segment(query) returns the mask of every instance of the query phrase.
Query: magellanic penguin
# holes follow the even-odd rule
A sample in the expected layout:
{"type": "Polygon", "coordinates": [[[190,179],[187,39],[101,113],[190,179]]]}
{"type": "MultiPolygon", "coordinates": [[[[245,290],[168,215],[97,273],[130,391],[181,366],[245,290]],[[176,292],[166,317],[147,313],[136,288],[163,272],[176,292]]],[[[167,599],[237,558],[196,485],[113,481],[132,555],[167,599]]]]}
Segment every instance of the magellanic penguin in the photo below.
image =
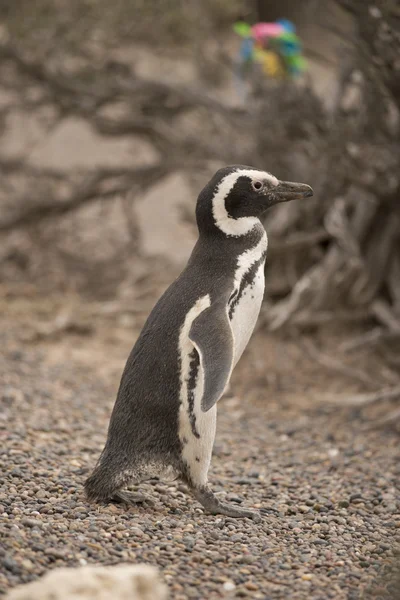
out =
{"type": "Polygon", "coordinates": [[[267,249],[267,235],[260,218],[268,208],[278,203],[313,196],[313,191],[309,185],[280,181],[270,173],[244,166],[230,166],[219,170],[201,192],[197,200],[196,215],[199,237],[185,269],[166,291],[153,309],[126,363],[110,422],[106,444],[97,465],[84,485],[88,499],[102,502],[113,501],[131,503],[138,499],[121,490],[124,486],[172,472],[187,484],[207,512],[235,517],[250,517],[260,520],[257,512],[221,502],[208,485],[208,475],[216,429],[217,402],[223,394],[235,366],[249,341],[259,313],[264,291],[264,266],[267,249]]]}

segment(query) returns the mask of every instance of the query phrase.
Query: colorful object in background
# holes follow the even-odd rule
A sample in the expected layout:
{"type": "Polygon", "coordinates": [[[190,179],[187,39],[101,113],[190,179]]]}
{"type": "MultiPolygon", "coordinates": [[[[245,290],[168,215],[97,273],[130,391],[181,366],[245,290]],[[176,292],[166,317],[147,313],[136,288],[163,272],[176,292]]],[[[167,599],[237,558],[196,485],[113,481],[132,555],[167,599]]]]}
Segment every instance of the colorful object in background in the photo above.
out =
{"type": "Polygon", "coordinates": [[[291,77],[298,76],[306,70],[306,62],[302,54],[302,48],[300,38],[296,35],[294,24],[284,18],[272,23],[258,23],[252,26],[243,21],[235,23],[233,29],[243,39],[240,51],[240,62],[242,66],[249,66],[253,61],[262,65],[263,70],[268,76],[276,78],[291,77]]]}
{"type": "Polygon", "coordinates": [[[263,70],[266,75],[277,78],[284,77],[285,74],[282,65],[282,63],[279,57],[275,52],[262,50],[263,51],[256,50],[254,54],[255,59],[262,65],[263,70]]]}

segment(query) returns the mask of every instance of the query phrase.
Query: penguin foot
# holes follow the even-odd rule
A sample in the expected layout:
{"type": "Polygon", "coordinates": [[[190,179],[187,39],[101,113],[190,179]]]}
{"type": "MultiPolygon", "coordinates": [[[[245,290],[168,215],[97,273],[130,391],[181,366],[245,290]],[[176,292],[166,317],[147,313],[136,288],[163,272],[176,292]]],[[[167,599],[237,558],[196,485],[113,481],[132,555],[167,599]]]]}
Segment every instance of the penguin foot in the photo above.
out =
{"type": "Polygon", "coordinates": [[[215,495],[209,487],[205,487],[201,488],[194,488],[193,492],[196,498],[202,505],[207,512],[214,515],[219,514],[236,518],[250,518],[257,523],[261,522],[261,517],[258,512],[250,509],[240,508],[234,505],[220,501],[215,495]]]}
{"type": "Polygon", "coordinates": [[[211,511],[210,510],[211,514],[221,514],[227,516],[239,518],[251,518],[254,522],[258,523],[262,520],[260,515],[257,511],[249,509],[239,508],[231,504],[219,502],[219,504],[217,508],[211,511]]]}
{"type": "Polygon", "coordinates": [[[143,494],[134,492],[124,491],[119,491],[114,493],[110,500],[111,502],[118,503],[123,503],[129,506],[134,506],[138,504],[148,503],[150,506],[154,506],[154,502],[147,496],[143,494]]]}

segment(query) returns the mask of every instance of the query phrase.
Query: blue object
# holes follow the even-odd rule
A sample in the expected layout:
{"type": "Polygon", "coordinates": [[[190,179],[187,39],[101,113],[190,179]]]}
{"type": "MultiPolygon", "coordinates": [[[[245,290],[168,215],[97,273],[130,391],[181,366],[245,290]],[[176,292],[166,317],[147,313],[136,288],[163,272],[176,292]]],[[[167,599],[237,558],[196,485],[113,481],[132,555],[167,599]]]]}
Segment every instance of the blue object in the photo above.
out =
{"type": "Polygon", "coordinates": [[[251,60],[253,56],[254,45],[254,41],[253,39],[249,37],[250,38],[244,38],[241,45],[240,50],[240,57],[243,61],[247,62],[251,60]]]}
{"type": "Polygon", "coordinates": [[[300,43],[295,40],[284,40],[277,39],[277,43],[281,52],[284,56],[293,56],[299,54],[301,51],[301,47],[300,43]]]}
{"type": "Polygon", "coordinates": [[[288,34],[289,33],[295,33],[296,29],[294,24],[290,21],[287,19],[281,18],[283,19],[278,19],[276,22],[282,26],[288,34]]]}

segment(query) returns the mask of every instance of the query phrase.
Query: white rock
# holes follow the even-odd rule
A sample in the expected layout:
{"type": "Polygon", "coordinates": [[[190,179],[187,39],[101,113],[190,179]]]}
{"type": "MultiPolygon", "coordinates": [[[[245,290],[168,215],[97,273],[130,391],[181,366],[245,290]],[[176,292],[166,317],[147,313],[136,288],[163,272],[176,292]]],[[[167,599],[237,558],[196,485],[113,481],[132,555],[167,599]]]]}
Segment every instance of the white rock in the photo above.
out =
{"type": "Polygon", "coordinates": [[[224,581],[223,588],[226,591],[233,591],[236,587],[235,583],[229,580],[225,582],[224,581]]]}
{"type": "Polygon", "coordinates": [[[42,579],[25,585],[19,586],[10,592],[5,600],[167,600],[167,587],[160,581],[156,567],[145,565],[132,565],[122,564],[115,566],[106,567],[98,566],[89,566],[74,568],[60,568],[47,573],[42,579]]]}
{"type": "Polygon", "coordinates": [[[182,213],[185,206],[194,214],[196,197],[182,174],[177,173],[167,177],[157,184],[147,193],[137,198],[134,203],[134,208],[140,231],[141,249],[144,255],[155,257],[163,256],[174,264],[181,266],[186,263],[197,237],[197,230],[184,223],[182,213]]]}
{"type": "Polygon", "coordinates": [[[380,9],[378,7],[374,6],[370,6],[369,8],[369,12],[372,17],[376,19],[380,19],[382,17],[382,13],[380,9]]]}
{"type": "Polygon", "coordinates": [[[44,128],[37,118],[23,111],[16,111],[8,113],[5,123],[5,130],[2,136],[1,151],[1,155],[10,159],[21,158],[41,140],[46,133],[44,128]]]}
{"type": "Polygon", "coordinates": [[[360,109],[362,102],[362,91],[359,85],[353,83],[348,85],[343,94],[340,105],[343,111],[347,112],[356,111],[360,109]]]}
{"type": "Polygon", "coordinates": [[[93,127],[85,120],[73,117],[69,117],[61,122],[43,142],[36,147],[29,157],[30,163],[36,166],[64,170],[79,168],[96,168],[104,166],[113,167],[135,167],[152,165],[157,162],[158,154],[151,144],[141,138],[132,136],[122,137],[110,137],[99,135],[93,127]]]}

